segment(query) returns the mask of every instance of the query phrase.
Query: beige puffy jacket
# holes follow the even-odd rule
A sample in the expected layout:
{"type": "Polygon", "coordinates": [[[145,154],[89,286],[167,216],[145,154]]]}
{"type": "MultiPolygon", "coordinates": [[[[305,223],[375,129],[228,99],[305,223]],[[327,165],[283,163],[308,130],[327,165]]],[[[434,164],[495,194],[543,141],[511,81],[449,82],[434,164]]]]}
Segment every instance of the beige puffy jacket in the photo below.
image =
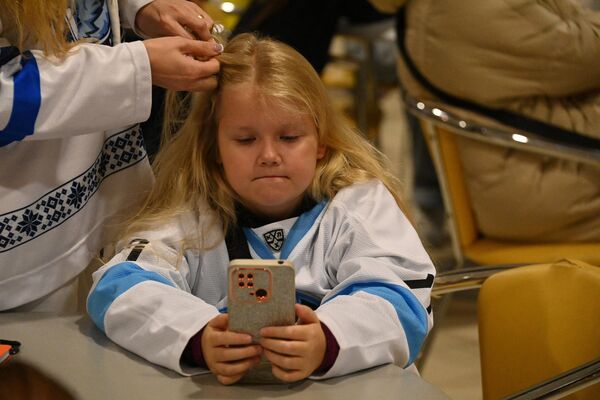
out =
{"type": "MultiPolygon", "coordinates": [[[[419,70],[431,83],[447,93],[490,107],[509,110],[589,136],[600,138],[600,13],[584,9],[574,0],[500,0],[492,1],[470,0],[370,0],[380,10],[391,12],[406,2],[407,27],[405,44],[410,57],[419,70]]],[[[461,139],[460,145],[461,161],[468,177],[468,188],[480,228],[486,235],[506,239],[541,241],[600,241],[600,169],[461,139]]],[[[430,97],[399,64],[401,82],[412,95],[423,98],[430,97]]]]}

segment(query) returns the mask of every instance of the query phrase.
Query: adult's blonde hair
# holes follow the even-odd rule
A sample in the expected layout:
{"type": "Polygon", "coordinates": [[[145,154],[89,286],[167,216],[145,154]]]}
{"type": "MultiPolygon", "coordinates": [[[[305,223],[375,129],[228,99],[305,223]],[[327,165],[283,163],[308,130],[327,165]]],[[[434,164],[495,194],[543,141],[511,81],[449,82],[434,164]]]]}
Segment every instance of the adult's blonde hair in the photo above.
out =
{"type": "Polygon", "coordinates": [[[0,0],[0,9],[3,29],[15,29],[17,40],[15,44],[23,53],[26,43],[34,43],[48,55],[64,57],[73,44],[68,42],[66,37],[67,31],[67,26],[65,18],[67,9],[71,0],[0,0]]]}
{"type": "Polygon", "coordinates": [[[327,147],[326,155],[317,162],[316,173],[307,191],[310,196],[317,201],[334,197],[340,189],[353,184],[375,178],[381,180],[395,197],[398,205],[402,207],[397,181],[389,171],[384,156],[334,110],[325,88],[319,76],[304,57],[290,47],[280,42],[251,34],[241,34],[232,39],[219,57],[221,68],[218,77],[218,86],[213,92],[192,94],[187,107],[168,107],[163,145],[153,164],[156,175],[156,183],[142,208],[127,231],[132,232],[149,229],[161,223],[164,219],[189,209],[202,210],[208,206],[215,214],[225,231],[236,222],[235,211],[235,201],[240,200],[225,179],[222,167],[218,161],[217,135],[220,94],[225,86],[251,82],[258,93],[257,101],[275,102],[296,112],[311,116],[317,128],[319,142],[327,147]]]}

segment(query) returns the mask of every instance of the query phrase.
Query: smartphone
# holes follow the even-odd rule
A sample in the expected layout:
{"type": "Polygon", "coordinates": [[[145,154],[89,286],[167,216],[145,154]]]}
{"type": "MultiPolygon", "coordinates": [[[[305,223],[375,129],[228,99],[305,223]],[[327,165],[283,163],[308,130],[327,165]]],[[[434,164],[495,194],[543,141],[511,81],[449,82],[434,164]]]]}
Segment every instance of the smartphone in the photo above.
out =
{"type": "MultiPolygon", "coordinates": [[[[251,334],[254,343],[259,342],[260,336],[259,332],[262,327],[293,325],[295,321],[295,272],[291,262],[282,260],[271,260],[237,259],[230,262],[228,273],[228,307],[229,321],[228,330],[251,334]]],[[[241,383],[275,383],[280,382],[272,375],[270,363],[264,357],[261,362],[246,374],[241,383]]]]}

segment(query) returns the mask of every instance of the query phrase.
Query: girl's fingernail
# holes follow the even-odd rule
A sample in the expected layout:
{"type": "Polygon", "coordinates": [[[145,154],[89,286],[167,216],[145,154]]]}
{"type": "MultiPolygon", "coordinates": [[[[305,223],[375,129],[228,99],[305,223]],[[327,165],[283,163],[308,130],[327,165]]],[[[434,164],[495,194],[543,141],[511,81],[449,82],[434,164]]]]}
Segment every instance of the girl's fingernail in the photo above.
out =
{"type": "Polygon", "coordinates": [[[223,45],[219,43],[215,43],[214,46],[214,50],[219,53],[222,53],[224,49],[224,47],[223,45]]]}

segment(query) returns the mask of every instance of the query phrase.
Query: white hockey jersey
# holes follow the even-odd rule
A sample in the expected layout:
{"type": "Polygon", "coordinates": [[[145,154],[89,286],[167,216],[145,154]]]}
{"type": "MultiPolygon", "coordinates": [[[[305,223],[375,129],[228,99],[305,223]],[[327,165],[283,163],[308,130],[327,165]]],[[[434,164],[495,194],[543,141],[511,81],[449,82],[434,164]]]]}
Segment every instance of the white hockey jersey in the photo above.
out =
{"type": "MultiPolygon", "coordinates": [[[[116,0],[75,0],[77,13],[67,15],[71,36],[76,39],[89,38],[98,43],[114,44],[114,47],[90,43],[78,45],[64,60],[49,59],[33,44],[28,44],[29,51],[22,53],[14,46],[16,38],[10,21],[0,21],[0,310],[10,309],[43,297],[77,276],[98,252],[113,225],[109,219],[128,209],[150,186],[153,178],[137,123],[149,118],[151,102],[151,76],[148,56],[142,42],[120,44],[119,14],[116,0]]],[[[138,9],[151,0],[121,1],[122,13],[126,21],[134,17],[138,9]]]]}
{"type": "MultiPolygon", "coordinates": [[[[387,363],[394,363],[402,367],[411,365],[432,325],[430,296],[435,270],[415,231],[383,184],[376,180],[344,188],[332,200],[317,205],[297,217],[256,228],[244,228],[252,258],[273,258],[275,252],[295,266],[297,301],[314,305],[319,318],[331,331],[340,346],[339,354],[334,364],[326,374],[315,378],[328,378],[387,363]]],[[[88,312],[95,323],[114,342],[152,362],[185,374],[203,372],[182,363],[181,356],[189,340],[220,312],[227,311],[227,273],[229,254],[221,233],[214,230],[207,242],[219,243],[208,250],[181,249],[186,238],[206,230],[204,226],[214,220],[209,212],[190,212],[162,226],[160,230],[142,233],[93,275],[94,283],[88,299],[88,312]]]]}

